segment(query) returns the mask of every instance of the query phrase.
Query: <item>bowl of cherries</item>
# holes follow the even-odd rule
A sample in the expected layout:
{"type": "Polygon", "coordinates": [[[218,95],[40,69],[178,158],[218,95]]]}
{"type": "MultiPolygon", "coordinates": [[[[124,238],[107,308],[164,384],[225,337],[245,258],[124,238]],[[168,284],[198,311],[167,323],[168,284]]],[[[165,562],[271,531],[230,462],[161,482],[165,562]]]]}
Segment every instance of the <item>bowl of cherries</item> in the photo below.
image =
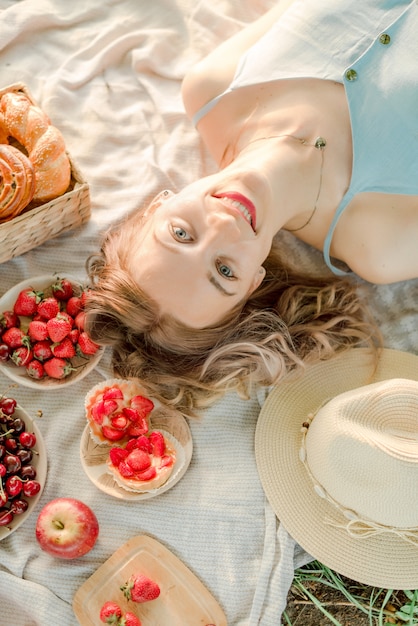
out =
{"type": "Polygon", "coordinates": [[[40,432],[34,421],[23,408],[19,406],[14,398],[6,396],[0,396],[0,540],[7,536],[19,527],[31,513],[41,495],[45,481],[47,468],[47,460],[45,446],[40,432]]]}

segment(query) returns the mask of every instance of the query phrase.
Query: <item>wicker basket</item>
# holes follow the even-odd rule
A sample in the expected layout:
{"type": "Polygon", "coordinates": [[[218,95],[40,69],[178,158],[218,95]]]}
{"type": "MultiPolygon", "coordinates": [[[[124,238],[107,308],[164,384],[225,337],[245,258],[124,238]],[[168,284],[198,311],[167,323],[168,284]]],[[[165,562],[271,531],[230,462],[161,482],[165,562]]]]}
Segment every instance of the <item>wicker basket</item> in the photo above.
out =
{"type": "MultiPolygon", "coordinates": [[[[66,193],[44,204],[34,207],[28,206],[23,213],[9,221],[0,224],[0,264],[22,254],[65,231],[78,227],[89,219],[91,213],[89,188],[87,183],[69,155],[71,167],[71,181],[69,189],[66,193]]],[[[25,85],[21,83],[17,83],[0,90],[0,98],[5,93],[10,91],[23,92],[33,104],[36,104],[25,85]]]]}

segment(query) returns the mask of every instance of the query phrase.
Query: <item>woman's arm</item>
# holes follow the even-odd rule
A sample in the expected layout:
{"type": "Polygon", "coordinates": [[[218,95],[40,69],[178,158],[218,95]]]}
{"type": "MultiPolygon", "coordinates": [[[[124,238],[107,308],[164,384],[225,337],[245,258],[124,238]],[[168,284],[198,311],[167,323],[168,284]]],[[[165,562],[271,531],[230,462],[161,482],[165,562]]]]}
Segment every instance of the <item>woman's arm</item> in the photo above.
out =
{"type": "Polygon", "coordinates": [[[341,218],[333,238],[331,253],[347,263],[352,270],[363,279],[376,284],[388,284],[409,279],[418,278],[418,197],[367,193],[362,193],[357,196],[341,218]]]}
{"type": "Polygon", "coordinates": [[[183,80],[182,89],[183,102],[187,113],[190,118],[207,102],[225,90],[232,80],[238,63],[243,53],[259,40],[271,27],[295,0],[277,0],[277,4],[254,22],[250,24],[221,44],[200,62],[193,67],[183,80]]]}

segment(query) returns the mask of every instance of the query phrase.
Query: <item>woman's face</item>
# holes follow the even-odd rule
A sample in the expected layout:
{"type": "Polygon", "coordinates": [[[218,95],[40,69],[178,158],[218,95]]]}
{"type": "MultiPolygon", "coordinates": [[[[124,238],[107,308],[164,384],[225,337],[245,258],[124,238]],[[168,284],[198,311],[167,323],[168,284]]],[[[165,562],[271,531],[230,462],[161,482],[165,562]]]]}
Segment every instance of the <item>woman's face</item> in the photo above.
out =
{"type": "Polygon", "coordinates": [[[262,185],[253,174],[236,181],[228,177],[215,175],[197,181],[175,195],[170,192],[163,192],[155,199],[146,213],[146,218],[137,237],[137,248],[133,251],[131,268],[133,275],[140,286],[159,306],[162,313],[169,314],[190,327],[201,328],[217,323],[236,305],[247,298],[260,285],[265,273],[262,264],[271,249],[272,235],[268,230],[258,205],[262,199],[262,185]]]}

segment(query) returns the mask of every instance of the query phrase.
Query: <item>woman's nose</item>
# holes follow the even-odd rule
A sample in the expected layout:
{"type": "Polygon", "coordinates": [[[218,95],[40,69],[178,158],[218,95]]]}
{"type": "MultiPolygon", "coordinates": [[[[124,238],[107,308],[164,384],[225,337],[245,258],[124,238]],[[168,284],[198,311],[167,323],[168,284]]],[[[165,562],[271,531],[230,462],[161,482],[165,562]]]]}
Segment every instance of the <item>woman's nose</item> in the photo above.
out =
{"type": "Polygon", "coordinates": [[[217,233],[231,241],[239,239],[241,234],[238,222],[234,216],[225,211],[215,211],[209,215],[208,222],[210,225],[217,233]]]}

